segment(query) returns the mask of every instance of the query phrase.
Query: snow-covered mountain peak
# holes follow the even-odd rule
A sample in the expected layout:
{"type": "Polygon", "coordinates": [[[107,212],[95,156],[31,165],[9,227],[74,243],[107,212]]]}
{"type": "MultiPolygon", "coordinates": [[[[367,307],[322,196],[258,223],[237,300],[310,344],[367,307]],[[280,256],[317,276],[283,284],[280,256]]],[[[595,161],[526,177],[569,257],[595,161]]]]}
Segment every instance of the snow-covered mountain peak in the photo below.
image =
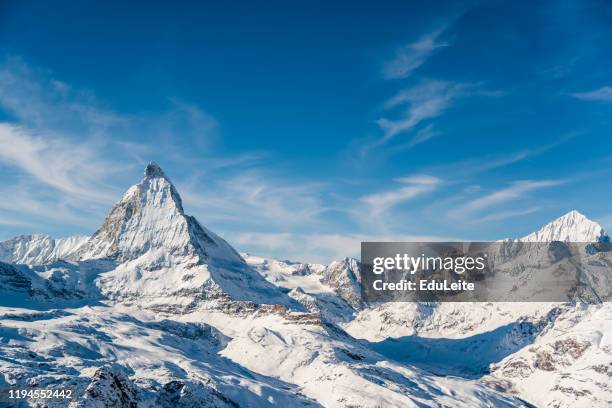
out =
{"type": "Polygon", "coordinates": [[[79,251],[75,258],[81,261],[108,259],[114,262],[115,268],[101,275],[96,283],[103,296],[119,301],[133,301],[137,299],[146,307],[153,307],[166,310],[182,310],[212,299],[248,300],[259,304],[269,302],[287,305],[295,303],[260,275],[223,239],[203,226],[192,216],[185,214],[180,195],[174,186],[155,163],[151,162],[146,167],[143,179],[137,184],[129,188],[120,201],[113,206],[99,229],[79,251]]]}
{"type": "Polygon", "coordinates": [[[137,184],[129,188],[120,201],[113,206],[102,225],[79,254],[79,259],[106,258],[113,258],[123,261],[137,258],[146,253],[155,253],[183,257],[188,256],[200,261],[209,260],[210,256],[236,262],[242,261],[239,255],[225,241],[200,225],[195,218],[184,213],[181,196],[157,164],[151,162],[146,166],[143,179],[137,184]]]}
{"type": "Polygon", "coordinates": [[[147,178],[163,178],[167,179],[167,177],[161,168],[156,162],[152,161],[150,161],[146,167],[144,173],[144,177],[147,178]]]}
{"type": "Polygon", "coordinates": [[[554,241],[577,242],[597,242],[608,238],[603,228],[597,223],[591,220],[576,210],[572,210],[566,214],[547,224],[539,230],[520,239],[520,241],[529,242],[549,242],[554,241]]]}

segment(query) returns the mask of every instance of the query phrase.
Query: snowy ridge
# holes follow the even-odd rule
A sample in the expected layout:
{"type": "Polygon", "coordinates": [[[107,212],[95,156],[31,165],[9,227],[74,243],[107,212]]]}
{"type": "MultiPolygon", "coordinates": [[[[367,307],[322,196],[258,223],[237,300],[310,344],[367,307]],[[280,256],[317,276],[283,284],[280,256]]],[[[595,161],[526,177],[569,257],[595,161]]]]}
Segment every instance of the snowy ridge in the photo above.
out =
{"type": "MultiPolygon", "coordinates": [[[[586,307],[570,304],[526,303],[388,303],[364,309],[351,321],[341,326],[351,335],[377,342],[379,351],[392,358],[436,372],[470,377],[475,370],[481,375],[491,370],[492,374],[480,380],[499,390],[516,395],[538,406],[565,407],[606,407],[612,405],[612,396],[607,385],[612,372],[612,348],[609,344],[612,334],[612,305],[605,303],[586,307]]],[[[599,225],[576,211],[572,211],[519,241],[536,242],[566,241],[577,242],[608,242],[609,238],[599,225]]],[[[609,252],[586,253],[583,261],[592,276],[606,276],[598,273],[598,268],[612,268],[612,260],[609,252]]],[[[611,282],[600,282],[599,290],[610,290],[611,282]]]]}
{"type": "Polygon", "coordinates": [[[492,366],[492,373],[484,381],[489,381],[499,389],[504,389],[524,396],[538,406],[585,407],[604,407],[612,405],[612,389],[609,385],[612,377],[612,304],[587,307],[583,305],[566,306],[555,320],[533,343],[492,366]]]}
{"type": "Polygon", "coordinates": [[[574,210],[547,224],[539,230],[524,237],[518,240],[525,242],[550,242],[554,241],[571,242],[598,242],[604,240],[610,240],[603,228],[597,223],[588,219],[587,217],[577,211],[574,210]]]}
{"type": "Polygon", "coordinates": [[[58,239],[54,239],[47,235],[38,234],[36,235],[22,235],[0,243],[0,261],[18,264],[46,264],[61,259],[69,259],[88,241],[89,237],[85,236],[72,236],[58,239]]]}
{"type": "MultiPolygon", "coordinates": [[[[274,260],[236,252],[227,242],[184,213],[180,196],[160,167],[150,162],[141,181],[129,189],[109,213],[95,235],[56,240],[43,236],[22,236],[0,244],[0,280],[0,385],[44,387],[60,385],[73,387],[81,397],[71,407],[305,407],[515,407],[540,406],[571,407],[602,407],[612,404],[607,383],[612,372],[612,316],[608,304],[585,307],[570,304],[500,303],[390,303],[372,306],[360,302],[360,263],[351,257],[326,265],[274,260]]],[[[601,227],[574,211],[522,240],[607,240],[601,227]]],[[[609,252],[598,251],[584,255],[594,277],[600,268],[612,267],[609,252]]]]}
{"type": "MultiPolygon", "coordinates": [[[[290,290],[287,294],[312,313],[319,315],[322,319],[332,322],[345,322],[353,319],[356,310],[349,300],[359,295],[352,282],[347,290],[339,290],[341,281],[345,282],[349,280],[347,276],[348,270],[340,267],[345,262],[334,262],[329,266],[318,264],[310,264],[263,258],[247,254],[243,254],[244,259],[272,284],[290,290]],[[342,294],[351,294],[348,298],[342,294]],[[332,277],[339,278],[335,282],[332,277]]],[[[358,261],[353,260],[353,265],[358,261]]],[[[352,264],[349,260],[348,265],[352,264]]]]}

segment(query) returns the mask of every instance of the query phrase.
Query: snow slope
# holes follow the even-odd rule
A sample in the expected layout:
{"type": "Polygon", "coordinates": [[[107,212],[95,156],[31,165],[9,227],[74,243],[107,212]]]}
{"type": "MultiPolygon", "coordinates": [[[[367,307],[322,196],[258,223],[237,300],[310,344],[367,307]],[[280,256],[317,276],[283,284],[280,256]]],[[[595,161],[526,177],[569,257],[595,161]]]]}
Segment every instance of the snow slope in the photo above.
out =
{"type": "Polygon", "coordinates": [[[612,328],[612,304],[586,306],[578,304],[573,307],[568,307],[556,318],[554,323],[536,338],[534,342],[492,366],[492,373],[486,380],[501,390],[511,391],[524,397],[538,406],[571,407],[597,407],[612,406],[612,328]]]}
{"type": "Polygon", "coordinates": [[[0,242],[0,261],[11,263],[37,265],[46,264],[61,259],[69,259],[73,253],[77,252],[80,248],[90,238],[86,236],[72,236],[58,239],[54,239],[47,235],[42,235],[25,235],[16,237],[6,241],[0,242]]]}
{"type": "MultiPolygon", "coordinates": [[[[392,359],[418,366],[437,373],[446,373],[467,378],[479,378],[497,389],[514,394],[538,406],[562,407],[585,406],[603,407],[612,405],[609,386],[612,375],[612,348],[606,344],[612,335],[612,323],[609,303],[588,306],[572,303],[391,303],[375,305],[360,312],[355,319],[342,325],[349,334],[374,342],[372,347],[392,359]]],[[[577,212],[572,211],[519,241],[536,242],[562,241],[585,242],[608,242],[609,238],[600,226],[577,212]]],[[[581,263],[586,265],[591,287],[603,297],[608,298],[612,282],[605,280],[612,266],[611,252],[597,252],[584,255],[581,263]]]]}
{"type": "MultiPolygon", "coordinates": [[[[305,264],[238,254],[227,242],[184,213],[180,196],[164,172],[154,163],[149,164],[141,181],[129,189],[92,236],[57,240],[42,236],[18,237],[0,244],[0,350],[0,386],[71,386],[81,398],[70,403],[75,407],[280,407],[295,406],[356,407],[529,407],[525,400],[538,406],[606,406],[610,399],[604,386],[610,377],[610,312],[606,305],[586,307],[564,304],[391,303],[380,305],[363,304],[359,293],[360,262],[349,258],[327,265],[305,264]]],[[[589,221],[571,213],[545,227],[537,238],[602,238],[605,234],[589,221]]],[[[611,267],[605,254],[590,253],[591,270],[611,267]]]]}
{"type": "Polygon", "coordinates": [[[554,241],[577,242],[596,242],[604,240],[609,241],[609,237],[601,226],[597,223],[588,219],[587,217],[577,211],[574,210],[547,224],[539,230],[524,237],[518,240],[528,242],[550,242],[554,241]]]}
{"type": "MultiPolygon", "coordinates": [[[[273,407],[302,406],[319,406],[316,402],[302,395],[296,386],[251,371],[219,355],[229,340],[213,327],[199,322],[181,322],[134,310],[125,310],[98,306],[64,310],[61,314],[54,311],[34,314],[26,310],[2,308],[0,314],[0,333],[3,341],[0,350],[1,383],[43,388],[57,384],[75,389],[75,395],[82,397],[74,406],[95,407],[167,407],[171,405],[181,407],[206,406],[223,407],[250,406],[273,407]]],[[[65,406],[64,402],[58,401],[57,406],[65,406]]]]}

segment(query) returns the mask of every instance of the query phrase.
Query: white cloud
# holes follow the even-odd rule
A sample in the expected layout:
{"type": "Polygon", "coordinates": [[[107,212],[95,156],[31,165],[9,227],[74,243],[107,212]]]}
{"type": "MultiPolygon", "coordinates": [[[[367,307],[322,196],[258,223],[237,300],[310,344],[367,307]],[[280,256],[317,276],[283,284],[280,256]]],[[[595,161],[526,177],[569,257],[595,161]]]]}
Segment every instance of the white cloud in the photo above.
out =
{"type": "Polygon", "coordinates": [[[208,179],[204,189],[196,187],[200,184],[196,183],[190,186],[178,186],[184,198],[187,208],[193,208],[194,213],[202,215],[202,220],[222,220],[233,222],[238,227],[254,226],[272,228],[292,228],[308,226],[321,223],[320,215],[328,209],[322,198],[324,184],[316,183],[300,183],[279,179],[260,171],[253,169],[248,169],[220,179],[208,179]]]}
{"type": "Polygon", "coordinates": [[[109,110],[99,108],[100,102],[96,100],[91,92],[72,89],[69,85],[62,82],[53,77],[50,72],[32,69],[21,60],[17,58],[8,58],[0,67],[0,107],[11,114],[21,123],[32,129],[57,130],[61,129],[65,131],[84,133],[89,137],[93,133],[98,133],[111,128],[124,125],[128,119],[109,110]]]}
{"type": "Polygon", "coordinates": [[[506,152],[499,154],[490,155],[468,158],[427,168],[424,171],[435,174],[452,174],[456,180],[467,179],[479,173],[511,165],[518,162],[538,156],[549,151],[573,138],[577,134],[571,134],[565,137],[559,137],[553,142],[544,145],[536,146],[513,152],[506,152]]]}
{"type": "Polygon", "coordinates": [[[112,196],[111,192],[100,183],[113,171],[113,166],[109,161],[99,159],[93,147],[86,144],[79,144],[57,137],[48,137],[34,136],[27,129],[4,123],[0,123],[0,161],[18,168],[32,176],[39,182],[83,199],[96,200],[109,200],[112,196]]]}
{"type": "Polygon", "coordinates": [[[163,151],[166,157],[188,159],[194,156],[194,148],[210,148],[215,140],[218,127],[217,120],[199,107],[174,98],[169,98],[167,110],[152,116],[142,115],[138,116],[116,112],[105,103],[97,99],[91,91],[76,89],[57,79],[48,71],[31,68],[19,58],[9,58],[0,63],[0,109],[8,113],[13,121],[38,136],[46,138],[51,137],[74,141],[83,144],[94,144],[115,150],[113,154],[119,153],[124,157],[163,151]],[[122,143],[130,143],[130,149],[123,149],[122,143]]]}
{"type": "Polygon", "coordinates": [[[474,84],[465,84],[430,80],[422,82],[418,85],[404,90],[400,92],[386,102],[384,106],[388,109],[392,109],[407,104],[409,105],[402,116],[398,119],[381,118],[376,122],[383,131],[383,136],[376,144],[383,144],[387,142],[399,133],[410,131],[422,122],[440,115],[451,106],[456,99],[469,94],[469,90],[473,88],[474,84]]]}
{"type": "Polygon", "coordinates": [[[338,260],[348,256],[353,257],[359,257],[361,237],[352,235],[332,234],[307,234],[285,233],[242,232],[234,234],[227,234],[230,243],[241,250],[253,251],[257,255],[269,256],[296,261],[326,264],[334,260],[338,260]]]}
{"type": "Polygon", "coordinates": [[[433,129],[433,125],[430,124],[416,132],[413,138],[406,143],[398,146],[393,149],[395,151],[401,151],[413,148],[414,147],[436,137],[440,135],[440,133],[433,129]]]}
{"type": "Polygon", "coordinates": [[[484,222],[497,221],[505,219],[517,217],[527,215],[541,210],[541,207],[533,206],[535,207],[531,207],[524,209],[512,210],[506,211],[502,211],[490,214],[483,217],[478,218],[477,222],[484,222]]]}
{"type": "Polygon", "coordinates": [[[610,102],[612,101],[612,86],[605,86],[598,89],[593,90],[585,92],[577,93],[572,94],[572,96],[578,99],[585,100],[593,101],[610,102]]]}
{"type": "Polygon", "coordinates": [[[255,255],[268,256],[295,261],[327,264],[334,260],[338,260],[348,257],[360,257],[360,244],[365,241],[376,242],[395,241],[416,242],[453,241],[459,239],[451,237],[396,234],[311,234],[246,232],[244,233],[228,234],[229,242],[241,251],[253,251],[255,255]]]}
{"type": "MultiPolygon", "coordinates": [[[[35,227],[35,225],[22,220],[17,220],[10,218],[0,218],[0,225],[7,226],[18,226],[35,227]]],[[[0,237],[0,239],[8,238],[10,237],[0,237]]]]}
{"type": "Polygon", "coordinates": [[[428,59],[434,54],[436,50],[449,45],[449,43],[439,41],[439,38],[447,28],[443,28],[429,33],[421,37],[418,41],[406,45],[396,50],[395,57],[390,61],[384,64],[382,72],[385,79],[399,79],[408,77],[428,59]]]}
{"type": "Polygon", "coordinates": [[[137,181],[133,176],[141,171],[145,163],[152,159],[158,160],[163,151],[162,162],[180,161],[183,165],[197,165],[198,170],[223,167],[223,162],[234,163],[238,160],[197,156],[192,147],[208,146],[218,125],[211,116],[197,107],[177,100],[170,100],[170,107],[166,112],[154,117],[138,117],[117,113],[98,100],[91,92],[74,89],[69,85],[58,80],[48,71],[31,68],[18,58],[8,58],[0,63],[0,108],[10,118],[10,122],[0,122],[0,165],[4,171],[3,180],[11,180],[0,185],[0,195],[11,198],[0,205],[0,214],[14,226],[36,223],[42,228],[65,224],[63,229],[78,228],[94,228],[101,220],[110,205],[119,198],[126,186],[137,181]],[[188,148],[178,146],[177,134],[188,148]]]}
{"type": "Polygon", "coordinates": [[[422,175],[400,178],[394,180],[404,185],[397,189],[377,193],[365,196],[360,199],[362,203],[366,204],[368,213],[375,217],[378,217],[393,207],[401,203],[412,199],[418,196],[435,191],[442,180],[432,176],[422,175]]]}
{"type": "MultiPolygon", "coordinates": [[[[522,198],[528,193],[540,189],[557,186],[567,182],[564,180],[541,180],[537,181],[531,180],[514,181],[510,186],[493,192],[473,200],[448,213],[454,216],[459,217],[472,216],[483,211],[502,204],[522,198]]],[[[496,215],[490,215],[494,219],[496,215]]]]}
{"type": "MultiPolygon", "coordinates": [[[[39,182],[28,175],[21,175],[9,169],[7,173],[0,172],[4,176],[10,178],[10,183],[0,183],[0,196],[4,198],[0,202],[0,222],[5,228],[0,229],[2,239],[9,238],[8,234],[19,234],[42,233],[58,236],[70,235],[75,233],[92,234],[99,225],[114,199],[105,200],[89,199],[84,199],[69,193],[63,192],[39,182]],[[62,232],[56,235],[56,231],[62,232]]],[[[5,171],[5,167],[0,167],[5,171]]]]}

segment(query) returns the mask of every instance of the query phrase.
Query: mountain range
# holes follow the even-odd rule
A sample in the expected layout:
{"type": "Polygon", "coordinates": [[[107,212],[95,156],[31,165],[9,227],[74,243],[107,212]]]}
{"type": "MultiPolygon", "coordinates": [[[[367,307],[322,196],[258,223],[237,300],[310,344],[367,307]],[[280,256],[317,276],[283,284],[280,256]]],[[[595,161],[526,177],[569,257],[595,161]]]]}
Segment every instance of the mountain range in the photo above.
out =
{"type": "MultiPolygon", "coordinates": [[[[148,163],[141,181],[130,188],[112,208],[94,235],[56,239],[43,235],[18,236],[0,244],[0,386],[39,387],[66,386],[82,397],[68,403],[74,407],[276,407],[299,406],[352,407],[490,406],[593,407],[612,405],[612,307],[607,303],[588,305],[579,302],[557,303],[401,303],[367,304],[362,301],[359,287],[361,268],[358,259],[346,258],[326,265],[291,262],[238,253],[231,245],[184,212],[179,192],[157,164],[148,163]]],[[[602,227],[574,210],[516,242],[610,242],[602,227]]],[[[604,251],[585,255],[596,277],[597,268],[612,268],[611,255],[604,251]]],[[[30,406],[66,406],[66,401],[29,401],[30,406]]]]}

